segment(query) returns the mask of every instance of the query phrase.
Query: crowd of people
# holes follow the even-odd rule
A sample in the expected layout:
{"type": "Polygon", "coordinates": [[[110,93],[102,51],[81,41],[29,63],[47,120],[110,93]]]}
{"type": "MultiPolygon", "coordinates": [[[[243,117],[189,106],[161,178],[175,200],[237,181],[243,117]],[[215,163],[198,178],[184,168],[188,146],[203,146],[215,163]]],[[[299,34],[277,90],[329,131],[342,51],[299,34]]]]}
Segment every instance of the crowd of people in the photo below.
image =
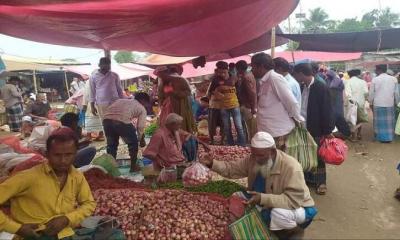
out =
{"type": "MultiPolygon", "coordinates": [[[[208,154],[199,161],[212,170],[227,178],[240,178],[247,177],[248,191],[234,194],[244,199],[245,204],[256,205],[263,219],[278,236],[283,237],[300,233],[311,223],[317,211],[308,186],[312,186],[317,194],[324,195],[328,191],[325,161],[319,155],[317,169],[305,173],[299,161],[286,153],[288,138],[295,128],[305,128],[319,146],[322,139],[337,137],[354,141],[361,140],[362,123],[368,122],[367,99],[373,112],[375,139],[381,143],[393,142],[396,119],[396,108],[399,101],[399,86],[396,78],[387,74],[387,65],[376,65],[376,76],[369,85],[361,77],[361,70],[355,69],[346,72],[351,79],[345,80],[343,75],[313,62],[303,62],[292,65],[283,58],[273,58],[265,53],[257,53],[251,57],[251,63],[240,61],[236,63],[218,62],[205,96],[200,96],[200,106],[196,111],[191,107],[194,100],[189,81],[181,76],[183,69],[178,65],[158,67],[154,73],[158,77],[157,100],[160,108],[159,127],[146,146],[144,132],[149,105],[154,102],[147,93],[137,93],[130,99],[124,93],[118,75],[111,71],[111,61],[107,58],[100,58],[99,67],[86,82],[74,82],[70,92],[74,94],[68,102],[77,106],[77,110],[66,113],[60,119],[61,127],[54,128],[44,141],[45,148],[43,152],[48,161],[9,178],[0,185],[0,204],[11,200],[11,218],[0,211],[0,229],[24,237],[38,237],[37,224],[42,224],[40,233],[60,239],[73,236],[72,228],[94,212],[95,204],[87,182],[81,173],[74,168],[88,165],[96,154],[96,149],[88,145],[88,137],[82,134],[82,127],[88,132],[97,131],[99,137],[105,136],[107,153],[116,159],[120,138],[127,144],[131,163],[130,172],[137,172],[141,169],[137,163],[139,146],[144,147],[143,156],[152,161],[155,172],[181,167],[198,158],[198,144],[202,145],[208,154]],[[215,160],[208,144],[251,146],[251,154],[243,159],[228,162],[215,160]],[[198,137],[196,122],[208,121],[208,142],[198,137]]],[[[1,90],[1,96],[5,102],[10,128],[14,132],[25,131],[29,134],[36,127],[42,127],[42,123],[48,121],[48,114],[51,109],[44,95],[39,95],[24,107],[18,77],[11,77],[8,82],[1,90]]]]}

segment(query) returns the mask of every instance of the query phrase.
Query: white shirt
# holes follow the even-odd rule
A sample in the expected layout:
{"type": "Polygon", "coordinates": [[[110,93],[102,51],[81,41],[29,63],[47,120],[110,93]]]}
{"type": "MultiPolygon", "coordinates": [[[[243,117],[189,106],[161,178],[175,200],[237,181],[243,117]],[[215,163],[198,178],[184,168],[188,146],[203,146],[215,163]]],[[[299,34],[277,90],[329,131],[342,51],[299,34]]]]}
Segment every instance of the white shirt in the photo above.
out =
{"type": "Polygon", "coordinates": [[[371,83],[370,89],[369,102],[373,105],[379,107],[393,107],[398,104],[399,99],[399,95],[397,87],[397,80],[396,78],[385,73],[383,73],[373,79],[371,83]]]}
{"type": "Polygon", "coordinates": [[[353,76],[353,77],[346,81],[345,84],[345,89],[346,93],[349,97],[351,99],[357,102],[360,107],[364,108],[365,104],[366,97],[368,93],[368,84],[363,80],[357,77],[353,76]]]}
{"type": "Polygon", "coordinates": [[[311,83],[310,82],[309,86],[305,85],[302,93],[302,97],[301,112],[301,116],[304,117],[305,121],[307,121],[307,116],[308,102],[310,90],[310,88],[314,83],[315,80],[313,76],[311,83]]]}
{"type": "Polygon", "coordinates": [[[258,131],[263,131],[268,133],[275,137],[283,136],[290,133],[294,129],[295,125],[293,118],[297,121],[304,121],[300,114],[300,107],[289,86],[286,79],[281,75],[272,70],[271,70],[265,74],[260,81],[260,87],[258,95],[259,99],[258,100],[257,125],[258,131]]]}
{"type": "Polygon", "coordinates": [[[119,99],[115,101],[109,106],[108,106],[107,110],[104,116],[104,119],[108,119],[115,120],[122,122],[126,124],[132,124],[132,119],[136,118],[138,119],[137,124],[137,130],[139,135],[143,134],[145,126],[147,113],[145,108],[137,101],[133,99],[119,99]]]}

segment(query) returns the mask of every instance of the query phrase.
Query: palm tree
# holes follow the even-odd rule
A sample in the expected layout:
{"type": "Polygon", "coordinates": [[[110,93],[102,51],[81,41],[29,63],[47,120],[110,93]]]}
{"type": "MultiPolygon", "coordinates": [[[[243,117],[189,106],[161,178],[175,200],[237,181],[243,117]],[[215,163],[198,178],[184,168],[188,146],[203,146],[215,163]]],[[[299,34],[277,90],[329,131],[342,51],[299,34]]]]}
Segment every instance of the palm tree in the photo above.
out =
{"type": "Polygon", "coordinates": [[[332,26],[332,22],[333,21],[329,20],[329,15],[322,8],[318,7],[319,8],[311,9],[309,12],[309,17],[304,20],[303,22],[304,28],[304,32],[309,33],[321,33],[326,32],[326,30],[331,24],[332,26]]]}

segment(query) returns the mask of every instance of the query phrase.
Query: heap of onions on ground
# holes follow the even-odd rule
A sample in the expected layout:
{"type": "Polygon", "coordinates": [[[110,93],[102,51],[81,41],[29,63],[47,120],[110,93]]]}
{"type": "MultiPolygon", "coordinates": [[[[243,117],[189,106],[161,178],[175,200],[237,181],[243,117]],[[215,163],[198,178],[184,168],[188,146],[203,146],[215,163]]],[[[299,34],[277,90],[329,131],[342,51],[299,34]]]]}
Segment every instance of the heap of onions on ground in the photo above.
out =
{"type": "Polygon", "coordinates": [[[164,240],[169,239],[184,240],[223,239],[225,235],[229,221],[229,216],[228,207],[224,203],[206,195],[196,194],[183,191],[169,190],[145,191],[128,189],[114,190],[106,190],[100,189],[94,193],[97,204],[95,215],[110,216],[116,217],[128,239],[157,239],[164,240]]]}

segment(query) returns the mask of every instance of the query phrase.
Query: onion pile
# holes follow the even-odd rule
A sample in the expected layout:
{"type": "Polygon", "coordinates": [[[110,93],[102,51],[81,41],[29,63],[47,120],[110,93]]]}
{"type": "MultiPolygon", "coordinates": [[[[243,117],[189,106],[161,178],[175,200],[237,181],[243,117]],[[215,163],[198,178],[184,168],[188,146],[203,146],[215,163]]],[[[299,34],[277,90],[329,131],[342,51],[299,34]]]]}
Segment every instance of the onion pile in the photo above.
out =
{"type": "Polygon", "coordinates": [[[128,240],[133,239],[149,239],[147,240],[158,239],[163,240],[170,239],[183,240],[224,239],[229,220],[229,216],[228,207],[222,202],[205,195],[194,194],[182,191],[170,190],[161,190],[149,192],[131,189],[117,190],[104,190],[100,189],[93,194],[98,204],[94,215],[109,216],[116,217],[128,240]]]}
{"type": "Polygon", "coordinates": [[[105,173],[99,169],[93,168],[83,173],[92,191],[94,191],[98,189],[112,189],[133,188],[142,188],[145,186],[142,184],[138,183],[128,180],[129,179],[116,178],[110,175],[105,173]]]}
{"type": "Polygon", "coordinates": [[[206,167],[200,163],[196,161],[196,162],[192,164],[192,165],[185,169],[182,176],[183,184],[186,187],[191,187],[196,186],[203,185],[207,183],[212,179],[212,175],[210,170],[206,167]]]}
{"type": "Polygon", "coordinates": [[[204,149],[199,147],[199,159],[203,158],[207,154],[211,154],[211,155],[215,160],[222,161],[234,161],[245,158],[249,156],[252,150],[248,147],[234,146],[209,146],[211,150],[212,151],[206,152],[204,149]]]}

